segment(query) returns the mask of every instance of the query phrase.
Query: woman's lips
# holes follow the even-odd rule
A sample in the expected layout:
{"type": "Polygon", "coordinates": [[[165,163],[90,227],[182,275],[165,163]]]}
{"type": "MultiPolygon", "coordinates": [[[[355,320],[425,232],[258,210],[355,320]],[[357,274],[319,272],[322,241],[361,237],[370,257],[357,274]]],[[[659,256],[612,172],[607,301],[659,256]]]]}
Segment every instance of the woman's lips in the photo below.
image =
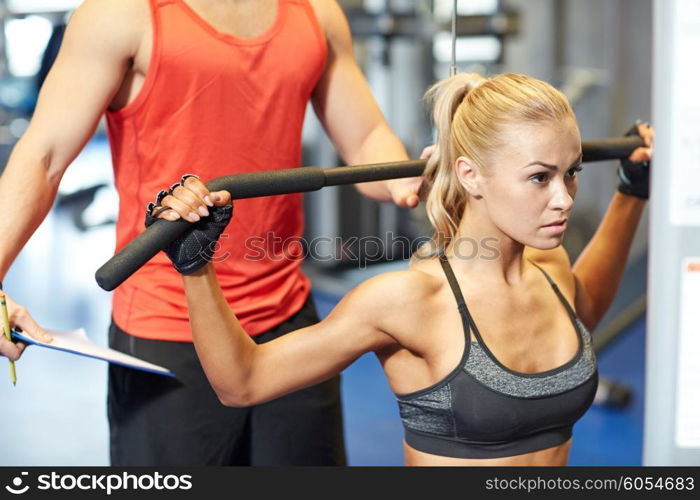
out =
{"type": "Polygon", "coordinates": [[[567,220],[565,220],[560,222],[547,225],[548,226],[543,226],[543,229],[547,231],[548,233],[553,234],[559,234],[563,233],[566,229],[567,225],[567,220]]]}

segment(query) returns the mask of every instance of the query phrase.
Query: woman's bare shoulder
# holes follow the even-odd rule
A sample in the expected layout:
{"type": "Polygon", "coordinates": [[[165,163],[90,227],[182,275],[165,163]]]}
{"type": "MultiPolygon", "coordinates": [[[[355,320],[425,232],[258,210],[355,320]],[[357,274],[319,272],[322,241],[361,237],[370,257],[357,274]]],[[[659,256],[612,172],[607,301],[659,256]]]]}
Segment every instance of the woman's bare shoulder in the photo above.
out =
{"type": "Polygon", "coordinates": [[[348,299],[354,309],[361,311],[367,320],[389,333],[397,326],[403,330],[407,322],[413,321],[425,314],[426,306],[436,294],[442,285],[435,275],[429,272],[423,267],[418,268],[412,267],[406,270],[384,273],[365,281],[348,294],[344,300],[348,299]]]}
{"type": "Polygon", "coordinates": [[[575,283],[570,258],[565,248],[561,245],[551,250],[538,250],[527,246],[524,251],[524,256],[539,266],[546,271],[562,290],[573,296],[575,293],[575,283]]]}
{"type": "Polygon", "coordinates": [[[430,271],[429,267],[413,267],[406,270],[383,273],[364,282],[360,287],[363,288],[363,293],[378,299],[385,299],[405,304],[414,301],[422,301],[436,292],[442,284],[436,275],[430,271]]]}

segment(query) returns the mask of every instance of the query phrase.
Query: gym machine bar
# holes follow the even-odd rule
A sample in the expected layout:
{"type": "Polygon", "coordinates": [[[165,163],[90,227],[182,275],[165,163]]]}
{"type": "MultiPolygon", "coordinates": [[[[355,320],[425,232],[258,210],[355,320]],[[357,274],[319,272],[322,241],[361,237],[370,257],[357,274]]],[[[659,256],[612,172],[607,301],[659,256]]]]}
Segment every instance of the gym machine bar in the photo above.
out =
{"type": "MultiPolygon", "coordinates": [[[[228,190],[234,199],[239,199],[314,191],[326,186],[334,186],[409,177],[422,176],[426,163],[425,159],[407,161],[331,168],[309,167],[286,169],[225,176],[214,179],[205,184],[210,191],[228,190]]],[[[95,277],[99,286],[106,291],[113,290],[170,243],[186,231],[190,223],[184,220],[170,221],[161,219],[157,221],[122,249],[97,270],[95,277]]],[[[644,145],[640,137],[621,137],[582,142],[583,162],[591,162],[626,158],[637,148],[644,145]]]]}

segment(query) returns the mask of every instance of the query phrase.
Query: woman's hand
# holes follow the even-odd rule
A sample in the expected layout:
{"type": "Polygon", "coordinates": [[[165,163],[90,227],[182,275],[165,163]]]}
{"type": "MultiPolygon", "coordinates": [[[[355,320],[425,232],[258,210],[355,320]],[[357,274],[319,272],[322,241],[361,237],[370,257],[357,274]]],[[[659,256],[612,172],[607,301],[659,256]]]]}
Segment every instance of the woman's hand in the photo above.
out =
{"type": "Polygon", "coordinates": [[[186,174],[179,183],[174,184],[169,191],[161,191],[158,195],[155,204],[149,204],[152,216],[173,221],[182,218],[190,222],[198,222],[203,217],[210,216],[208,208],[216,206],[224,206],[231,203],[231,195],[226,191],[210,192],[196,175],[186,174]]]}
{"type": "Polygon", "coordinates": [[[631,155],[626,159],[621,161],[618,170],[619,183],[618,190],[622,193],[644,199],[649,199],[649,191],[650,165],[653,154],[654,131],[650,124],[638,122],[625,136],[637,135],[643,139],[645,146],[635,149],[631,155]]]}
{"type": "Polygon", "coordinates": [[[162,190],[158,195],[155,203],[150,203],[147,208],[146,219],[147,228],[159,218],[174,221],[183,219],[193,224],[190,230],[178,238],[164,249],[176,269],[182,274],[190,274],[212,261],[218,239],[232,217],[233,207],[230,194],[226,191],[210,192],[196,176],[186,175],[167,192],[162,190]]]}

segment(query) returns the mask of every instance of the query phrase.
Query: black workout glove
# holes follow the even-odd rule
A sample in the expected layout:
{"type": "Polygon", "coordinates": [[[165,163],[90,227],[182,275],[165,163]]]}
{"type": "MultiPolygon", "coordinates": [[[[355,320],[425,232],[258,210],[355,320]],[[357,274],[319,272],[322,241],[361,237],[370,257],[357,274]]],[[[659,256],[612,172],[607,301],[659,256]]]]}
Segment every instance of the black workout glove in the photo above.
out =
{"type": "MultiPolygon", "coordinates": [[[[618,176],[619,180],[618,189],[622,193],[644,199],[649,199],[650,162],[633,162],[628,159],[622,159],[618,171],[618,176]]],[[[640,136],[638,126],[642,123],[638,121],[625,135],[626,137],[633,136],[640,136]]]]}
{"type": "MultiPolygon", "coordinates": [[[[184,275],[190,274],[212,261],[213,256],[216,249],[216,243],[233,215],[233,204],[223,206],[214,206],[208,208],[210,215],[192,224],[188,231],[179,237],[164,249],[177,271],[184,275]]],[[[168,208],[160,205],[161,200],[170,193],[162,190],[158,195],[155,203],[149,203],[146,213],[145,226],[149,226],[159,219],[155,216],[168,208]]],[[[170,192],[184,181],[187,176],[183,176],[182,182],[171,186],[170,192]]]]}

